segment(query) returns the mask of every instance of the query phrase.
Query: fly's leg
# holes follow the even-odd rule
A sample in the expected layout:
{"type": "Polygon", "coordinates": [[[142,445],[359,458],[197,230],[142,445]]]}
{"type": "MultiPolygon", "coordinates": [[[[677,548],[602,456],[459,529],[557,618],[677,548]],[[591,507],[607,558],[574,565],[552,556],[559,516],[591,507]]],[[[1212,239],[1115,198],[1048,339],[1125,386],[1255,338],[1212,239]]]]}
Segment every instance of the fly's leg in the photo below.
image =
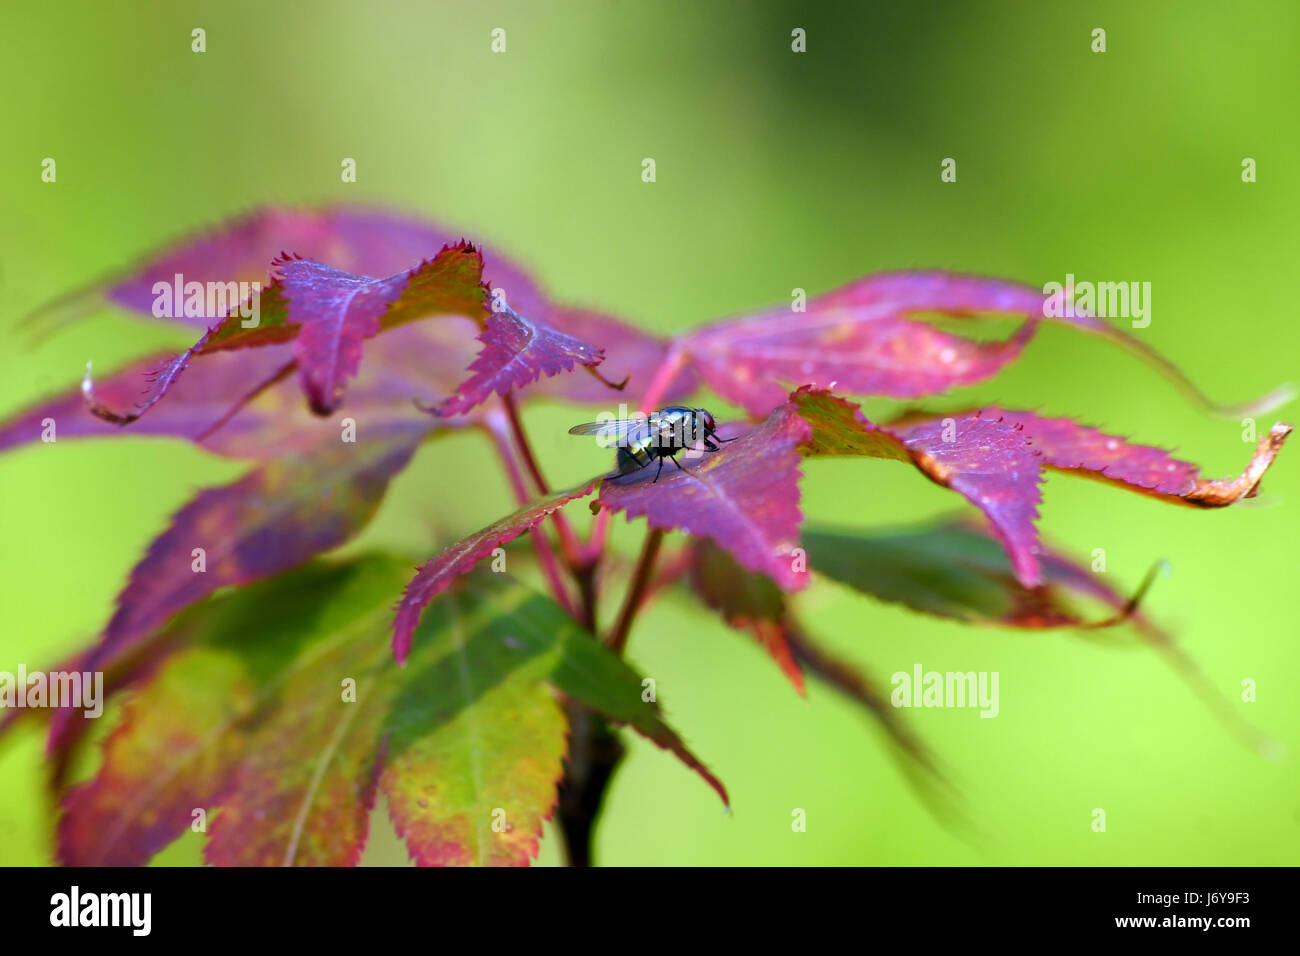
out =
{"type": "Polygon", "coordinates": [[[712,438],[704,438],[704,445],[707,451],[711,452],[715,452],[720,450],[719,446],[713,443],[712,438]]]}
{"type": "Polygon", "coordinates": [[[660,456],[659,461],[659,465],[655,477],[652,481],[652,483],[657,483],[661,474],[663,466],[664,456],[660,456]]]}

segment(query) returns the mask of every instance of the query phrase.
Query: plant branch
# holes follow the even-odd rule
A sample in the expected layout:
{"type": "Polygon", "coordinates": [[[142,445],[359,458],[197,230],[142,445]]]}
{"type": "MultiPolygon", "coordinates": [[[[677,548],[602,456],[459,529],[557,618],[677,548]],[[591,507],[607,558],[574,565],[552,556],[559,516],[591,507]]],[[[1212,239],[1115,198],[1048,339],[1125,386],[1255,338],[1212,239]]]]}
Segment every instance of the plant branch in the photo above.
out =
{"type": "Polygon", "coordinates": [[[539,493],[545,495],[550,493],[550,488],[544,477],[528,442],[523,427],[517,404],[512,393],[507,392],[502,398],[502,402],[521,457],[536,485],[539,493]]]}
{"type": "Polygon", "coordinates": [[[664,532],[659,529],[651,529],[646,536],[643,547],[616,623],[606,641],[607,645],[616,653],[622,653],[626,644],[635,615],[643,603],[652,577],[655,562],[664,537],[664,532]]]}
{"type": "Polygon", "coordinates": [[[596,584],[597,567],[595,561],[574,570],[580,594],[582,614],[580,620],[591,634],[595,635],[597,631],[597,606],[598,590],[596,584]]]}
{"type": "MultiPolygon", "coordinates": [[[[521,457],[540,494],[545,495],[550,493],[550,486],[543,475],[527,438],[513,393],[507,392],[502,398],[510,428],[521,457]]],[[[555,525],[566,562],[579,579],[583,570],[593,562],[590,554],[584,550],[571,525],[560,510],[550,516],[555,525]]]]}
{"type": "Polygon", "coordinates": [[[586,867],[592,864],[591,844],[595,826],[608,784],[625,751],[617,733],[601,715],[572,700],[566,700],[565,708],[570,728],[570,747],[565,766],[565,772],[558,789],[557,820],[564,841],[568,865],[575,867],[586,867]]]}
{"type": "Polygon", "coordinates": [[[670,555],[663,563],[659,572],[654,577],[646,588],[643,603],[650,601],[661,592],[672,585],[689,572],[694,562],[694,555],[689,547],[684,547],[675,554],[670,555]]]}
{"type": "MultiPolygon", "coordinates": [[[[575,619],[580,619],[560,573],[552,547],[542,528],[538,527],[532,530],[529,535],[543,572],[558,603],[575,619]]],[[[505,468],[515,496],[521,505],[527,503],[531,497],[511,446],[508,432],[498,416],[491,416],[488,423],[488,428],[505,468]]]]}

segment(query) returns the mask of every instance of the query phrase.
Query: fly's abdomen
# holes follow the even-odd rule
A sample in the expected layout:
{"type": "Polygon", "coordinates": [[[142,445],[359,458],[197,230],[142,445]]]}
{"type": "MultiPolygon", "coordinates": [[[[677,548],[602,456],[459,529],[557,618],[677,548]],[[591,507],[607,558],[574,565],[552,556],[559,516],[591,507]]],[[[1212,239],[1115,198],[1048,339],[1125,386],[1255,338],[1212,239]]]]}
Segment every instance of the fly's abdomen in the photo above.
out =
{"type": "Polygon", "coordinates": [[[618,448],[617,463],[619,472],[625,474],[643,468],[652,461],[656,453],[653,436],[649,428],[643,426],[630,431],[618,448]]]}

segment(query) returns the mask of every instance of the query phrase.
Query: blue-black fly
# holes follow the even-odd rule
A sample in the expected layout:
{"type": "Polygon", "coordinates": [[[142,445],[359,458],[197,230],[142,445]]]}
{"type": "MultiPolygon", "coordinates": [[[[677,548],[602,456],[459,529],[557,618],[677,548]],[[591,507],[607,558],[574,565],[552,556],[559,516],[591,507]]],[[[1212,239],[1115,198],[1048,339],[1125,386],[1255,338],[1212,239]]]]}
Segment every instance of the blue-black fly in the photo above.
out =
{"type": "Polygon", "coordinates": [[[671,459],[680,470],[686,470],[676,459],[679,452],[702,444],[707,453],[721,450],[716,442],[735,441],[716,437],[717,424],[713,416],[707,409],[678,406],[669,406],[643,417],[580,424],[569,429],[571,435],[595,435],[607,446],[613,444],[618,446],[617,461],[619,474],[628,474],[644,468],[658,458],[659,465],[652,483],[658,481],[665,459],[671,459]]]}

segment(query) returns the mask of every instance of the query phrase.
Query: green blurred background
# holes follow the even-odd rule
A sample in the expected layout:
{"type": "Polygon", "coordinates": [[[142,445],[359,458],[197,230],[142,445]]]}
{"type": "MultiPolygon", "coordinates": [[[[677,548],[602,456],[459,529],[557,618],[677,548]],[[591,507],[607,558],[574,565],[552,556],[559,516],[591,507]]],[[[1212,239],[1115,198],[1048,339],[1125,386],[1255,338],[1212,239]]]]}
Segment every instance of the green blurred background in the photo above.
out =
{"type": "MultiPolygon", "coordinates": [[[[1153,283],[1152,325],[1141,333],[1220,400],[1246,399],[1296,376],[1298,333],[1286,290],[1296,273],[1300,211],[1300,9],[1293,2],[1144,4],[687,2],[7,4],[0,18],[4,102],[0,248],[0,416],[77,382],[87,358],[101,370],[186,335],[106,311],[30,352],[13,341],[25,312],[176,237],[262,203],[376,202],[430,215],[513,253],[560,299],[600,307],[662,332],[815,292],[883,268],[943,267],[1026,280],[1139,280],[1153,283]],[[341,158],[357,159],[358,182],[340,182],[341,158]],[[492,28],[507,29],[507,53],[489,52],[492,28]],[[958,182],[940,183],[942,158],[957,159],[958,182]],[[790,52],[792,28],[807,30],[807,54],[790,52]],[[45,156],[58,160],[57,184],[39,180],[45,156]],[[207,53],[190,52],[192,28],[207,29],[207,53]],[[1258,183],[1241,182],[1242,158],[1258,161],[1258,183]],[[1107,30],[1107,53],[1090,52],[1092,28],[1107,30]],[[642,158],[657,160],[657,183],[641,182],[642,158]]],[[[905,716],[957,773],[979,840],[950,833],[916,799],[872,721],[818,685],[801,700],[758,647],[683,597],[659,604],[634,631],[629,655],[657,684],[669,718],[732,790],[734,814],[675,760],[636,738],[611,790],[595,850],[604,864],[1295,864],[1300,843],[1300,710],[1292,698],[1300,657],[1294,606],[1300,526],[1300,448],[1287,449],[1254,503],[1203,514],[1061,475],[1047,480],[1042,529],[1081,554],[1105,547],[1112,584],[1129,590],[1159,557],[1173,565],[1149,596],[1149,611],[1176,631],[1230,706],[1288,747],[1276,762],[1241,746],[1153,652],[1104,646],[1068,633],[971,629],[919,617],[823,583],[805,597],[814,631],[883,680],[898,669],[998,670],[1001,715],[982,721],[973,710],[910,710],[905,716]],[[1239,702],[1245,677],[1258,681],[1258,703],[1239,702]],[[1092,808],[1108,811],[1107,833],[1091,832],[1092,808]],[[792,809],[807,810],[807,832],[791,832],[792,809]]],[[[195,489],[232,479],[242,467],[175,442],[130,438],[37,445],[0,457],[0,670],[44,666],[92,638],[142,549],[195,489]]],[[[1071,414],[1140,440],[1174,447],[1215,476],[1240,470],[1251,454],[1239,421],[1212,420],[1134,359],[1060,328],[1044,328],[1017,366],[959,397],[1071,414]]],[[[482,440],[460,435],[425,447],[361,542],[428,551],[427,527],[466,533],[511,506],[482,440]]],[[[919,520],[951,510],[952,496],[893,463],[812,462],[804,488],[808,519],[868,526],[919,520]]],[[[0,745],[0,864],[49,862],[51,818],[40,793],[40,737],[31,729],[0,745]]],[[[553,481],[580,480],[602,464],[563,434],[587,409],[532,405],[526,418],[553,481]]],[[[376,831],[367,861],[405,861],[386,824],[376,831]]],[[[159,859],[197,863],[199,844],[188,835],[159,859]]],[[[640,531],[622,525],[615,540],[630,551],[640,531]]],[[[559,861],[557,840],[546,838],[541,861],[559,861]]]]}

